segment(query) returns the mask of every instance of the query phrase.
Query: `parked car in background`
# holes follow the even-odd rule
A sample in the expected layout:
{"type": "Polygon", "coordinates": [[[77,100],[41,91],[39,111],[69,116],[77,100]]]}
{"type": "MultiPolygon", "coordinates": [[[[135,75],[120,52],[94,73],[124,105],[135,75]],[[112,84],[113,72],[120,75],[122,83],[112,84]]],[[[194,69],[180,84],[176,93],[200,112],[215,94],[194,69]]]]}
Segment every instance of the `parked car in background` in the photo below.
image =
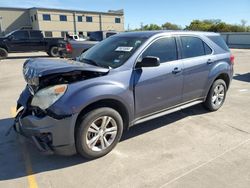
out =
{"type": "Polygon", "coordinates": [[[81,55],[81,54],[89,49],[104,39],[108,38],[109,37],[118,33],[119,32],[111,31],[96,31],[94,32],[90,32],[89,31],[87,40],[83,41],[79,41],[69,40],[59,44],[59,50],[58,48],[59,54],[59,56],[63,58],[71,58],[73,59],[81,55]]]}
{"type": "Polygon", "coordinates": [[[20,96],[17,108],[19,112],[15,119],[15,128],[19,133],[31,138],[38,147],[44,151],[49,150],[62,154],[72,154],[76,152],[87,158],[93,159],[107,154],[114,148],[121,138],[123,131],[134,125],[201,103],[210,111],[216,111],[223,105],[233,74],[234,57],[219,34],[206,32],[162,31],[153,31],[149,32],[134,32],[115,35],[101,42],[81,55],[77,61],[58,59],[54,60],[46,59],[30,59],[25,62],[23,68],[24,78],[28,84],[20,96]]]}
{"type": "Polygon", "coordinates": [[[90,41],[101,41],[109,37],[118,33],[119,32],[113,31],[95,31],[93,32],[88,32],[88,36],[90,41]]]}
{"type": "Polygon", "coordinates": [[[69,35],[68,38],[70,40],[79,41],[83,41],[87,40],[87,38],[83,38],[78,35],[69,35]]]}
{"type": "Polygon", "coordinates": [[[63,40],[63,38],[44,38],[44,37],[41,31],[37,30],[32,30],[20,29],[22,30],[17,30],[12,32],[8,34],[4,37],[0,39],[0,59],[5,59],[8,55],[8,53],[17,52],[29,52],[42,51],[46,52],[49,56],[54,57],[58,56],[58,46],[59,42],[63,40]]]}

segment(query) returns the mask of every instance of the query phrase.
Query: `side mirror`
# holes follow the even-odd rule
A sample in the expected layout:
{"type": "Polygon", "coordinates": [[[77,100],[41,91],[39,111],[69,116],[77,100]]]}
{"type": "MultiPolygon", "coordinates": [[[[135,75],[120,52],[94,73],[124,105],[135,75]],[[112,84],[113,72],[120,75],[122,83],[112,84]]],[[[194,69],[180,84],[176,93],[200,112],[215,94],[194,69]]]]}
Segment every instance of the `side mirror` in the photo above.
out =
{"type": "Polygon", "coordinates": [[[160,65],[160,59],[157,57],[151,56],[147,56],[143,58],[141,62],[137,62],[136,67],[136,68],[147,67],[156,67],[160,65]]]}
{"type": "Polygon", "coordinates": [[[14,38],[13,34],[12,36],[11,34],[8,38],[9,41],[13,40],[14,38]]]}

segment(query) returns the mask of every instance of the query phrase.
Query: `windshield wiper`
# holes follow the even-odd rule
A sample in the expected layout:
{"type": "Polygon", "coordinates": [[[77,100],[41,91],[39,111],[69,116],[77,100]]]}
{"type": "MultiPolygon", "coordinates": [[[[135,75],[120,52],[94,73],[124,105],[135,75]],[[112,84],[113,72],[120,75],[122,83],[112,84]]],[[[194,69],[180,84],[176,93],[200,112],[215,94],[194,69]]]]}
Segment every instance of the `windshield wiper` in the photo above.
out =
{"type": "Polygon", "coordinates": [[[99,64],[94,61],[90,59],[82,58],[84,59],[80,59],[81,62],[89,64],[96,66],[101,66],[99,64]]]}
{"type": "Polygon", "coordinates": [[[89,64],[96,66],[105,68],[109,68],[109,66],[107,66],[101,65],[94,61],[94,60],[84,58],[79,60],[81,61],[81,62],[89,64]]]}

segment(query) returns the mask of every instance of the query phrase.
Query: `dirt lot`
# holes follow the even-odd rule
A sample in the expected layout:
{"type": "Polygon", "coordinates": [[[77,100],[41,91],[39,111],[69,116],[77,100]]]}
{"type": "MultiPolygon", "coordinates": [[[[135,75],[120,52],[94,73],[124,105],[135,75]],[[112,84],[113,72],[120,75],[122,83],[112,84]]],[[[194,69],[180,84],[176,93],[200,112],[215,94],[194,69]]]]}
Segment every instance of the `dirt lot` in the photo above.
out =
{"type": "Polygon", "coordinates": [[[0,61],[0,188],[19,188],[28,187],[33,188],[37,187],[41,188],[56,187],[60,188],[79,187],[183,187],[205,187],[209,188],[213,187],[233,188],[250,187],[250,50],[233,50],[235,57],[235,75],[224,106],[217,112],[209,113],[200,105],[136,126],[124,135],[123,139],[113,151],[105,157],[91,161],[85,160],[78,156],[66,157],[52,155],[48,156],[40,153],[27,141],[13,132],[7,137],[5,133],[12,123],[16,101],[25,84],[22,75],[22,65],[26,58],[32,55],[47,58],[44,53],[28,54],[12,54],[9,59],[0,61]]]}

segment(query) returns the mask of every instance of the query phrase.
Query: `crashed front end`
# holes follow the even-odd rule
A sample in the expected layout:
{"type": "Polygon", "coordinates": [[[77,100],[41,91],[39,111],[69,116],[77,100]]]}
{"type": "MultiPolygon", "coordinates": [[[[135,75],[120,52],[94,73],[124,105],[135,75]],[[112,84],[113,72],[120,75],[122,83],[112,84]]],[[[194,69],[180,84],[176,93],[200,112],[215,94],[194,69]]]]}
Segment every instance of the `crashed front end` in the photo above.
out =
{"type": "MultiPolygon", "coordinates": [[[[25,62],[23,68],[23,72],[24,78],[27,83],[26,87],[21,94],[17,102],[17,114],[14,125],[15,130],[20,134],[33,140],[33,141],[39,150],[45,152],[51,152],[66,155],[71,155],[75,153],[74,129],[78,113],[59,114],[51,110],[51,106],[55,106],[56,102],[62,98],[67,92],[69,84],[104,75],[109,71],[105,70],[98,70],[93,67],[83,66],[79,63],[78,65],[66,62],[56,62],[57,64],[50,63],[40,59],[34,60],[32,59],[25,62]]],[[[54,60],[50,60],[52,63],[54,60]]]]}

